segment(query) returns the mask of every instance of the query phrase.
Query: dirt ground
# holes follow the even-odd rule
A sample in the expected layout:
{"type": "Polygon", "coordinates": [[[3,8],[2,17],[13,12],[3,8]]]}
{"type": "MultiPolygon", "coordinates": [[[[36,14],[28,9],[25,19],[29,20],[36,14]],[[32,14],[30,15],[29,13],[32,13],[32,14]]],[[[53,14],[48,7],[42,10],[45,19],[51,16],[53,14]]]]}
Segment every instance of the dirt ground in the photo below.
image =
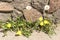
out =
{"type": "Polygon", "coordinates": [[[16,33],[12,32],[8,32],[8,35],[4,37],[2,37],[3,33],[0,33],[0,40],[60,40],[60,24],[59,24],[55,31],[56,33],[56,35],[52,35],[51,38],[46,34],[42,32],[38,33],[34,31],[30,37],[28,38],[27,38],[23,36],[19,36],[15,37],[14,34],[16,33]]]}

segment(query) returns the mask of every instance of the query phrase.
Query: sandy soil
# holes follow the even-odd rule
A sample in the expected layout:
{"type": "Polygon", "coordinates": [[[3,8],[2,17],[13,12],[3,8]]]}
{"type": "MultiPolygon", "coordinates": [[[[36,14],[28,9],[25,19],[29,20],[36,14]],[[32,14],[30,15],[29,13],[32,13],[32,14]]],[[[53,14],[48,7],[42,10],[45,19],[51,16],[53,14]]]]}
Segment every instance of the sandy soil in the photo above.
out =
{"type": "Polygon", "coordinates": [[[0,33],[0,40],[60,40],[60,26],[59,24],[55,31],[56,33],[56,35],[51,36],[51,38],[46,34],[42,32],[38,33],[34,31],[30,37],[29,38],[23,37],[25,36],[21,36],[15,37],[14,34],[16,33],[11,32],[13,33],[9,32],[8,31],[8,35],[4,37],[2,37],[3,33],[0,33]]]}

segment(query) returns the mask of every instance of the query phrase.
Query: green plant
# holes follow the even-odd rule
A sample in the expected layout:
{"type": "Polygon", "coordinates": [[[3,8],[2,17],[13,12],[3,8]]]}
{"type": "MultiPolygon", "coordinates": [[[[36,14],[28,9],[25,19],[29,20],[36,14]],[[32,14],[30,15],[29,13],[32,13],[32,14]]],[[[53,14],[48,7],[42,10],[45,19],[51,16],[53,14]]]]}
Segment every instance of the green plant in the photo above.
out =
{"type": "Polygon", "coordinates": [[[7,31],[13,31],[17,33],[14,35],[19,35],[17,36],[23,35],[27,37],[29,37],[33,31],[33,30],[42,31],[49,35],[52,35],[54,33],[54,29],[53,25],[52,27],[53,23],[50,19],[46,18],[43,19],[43,17],[40,17],[39,20],[38,20],[34,22],[28,22],[23,18],[19,17],[14,21],[15,20],[10,20],[6,22],[0,22],[1,26],[2,30],[3,28],[3,32],[5,35],[3,36],[5,36],[7,31]]]}

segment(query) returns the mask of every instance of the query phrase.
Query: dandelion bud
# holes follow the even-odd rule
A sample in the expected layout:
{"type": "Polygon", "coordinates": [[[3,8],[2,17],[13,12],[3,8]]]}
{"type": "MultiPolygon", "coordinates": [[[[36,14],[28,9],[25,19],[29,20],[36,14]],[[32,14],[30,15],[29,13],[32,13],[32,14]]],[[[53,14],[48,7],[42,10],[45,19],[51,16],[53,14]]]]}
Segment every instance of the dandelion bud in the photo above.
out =
{"type": "Polygon", "coordinates": [[[45,5],[44,10],[49,10],[50,8],[50,6],[49,5],[45,5]]]}
{"type": "Polygon", "coordinates": [[[27,11],[28,10],[31,10],[33,8],[30,6],[26,6],[27,11]]]}

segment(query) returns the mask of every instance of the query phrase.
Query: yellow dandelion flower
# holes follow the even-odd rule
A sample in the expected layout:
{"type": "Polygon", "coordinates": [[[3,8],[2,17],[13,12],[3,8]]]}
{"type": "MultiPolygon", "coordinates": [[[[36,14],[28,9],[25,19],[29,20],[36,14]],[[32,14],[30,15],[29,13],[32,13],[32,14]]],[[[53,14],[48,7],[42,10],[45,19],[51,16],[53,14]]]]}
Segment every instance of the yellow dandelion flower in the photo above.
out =
{"type": "Polygon", "coordinates": [[[44,24],[50,24],[48,20],[44,20],[44,24]]]}
{"type": "Polygon", "coordinates": [[[19,29],[16,33],[16,35],[22,35],[22,33],[19,29]]]}
{"type": "Polygon", "coordinates": [[[43,26],[44,26],[43,20],[41,23],[40,21],[40,25],[43,26]]]}
{"type": "Polygon", "coordinates": [[[43,17],[41,17],[40,16],[39,21],[42,21],[43,19],[43,17]]]}
{"type": "Polygon", "coordinates": [[[6,26],[6,27],[10,28],[11,27],[11,23],[7,23],[6,26]]]}

